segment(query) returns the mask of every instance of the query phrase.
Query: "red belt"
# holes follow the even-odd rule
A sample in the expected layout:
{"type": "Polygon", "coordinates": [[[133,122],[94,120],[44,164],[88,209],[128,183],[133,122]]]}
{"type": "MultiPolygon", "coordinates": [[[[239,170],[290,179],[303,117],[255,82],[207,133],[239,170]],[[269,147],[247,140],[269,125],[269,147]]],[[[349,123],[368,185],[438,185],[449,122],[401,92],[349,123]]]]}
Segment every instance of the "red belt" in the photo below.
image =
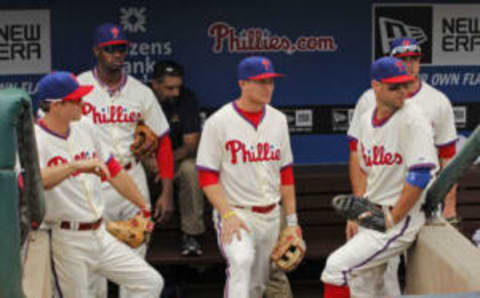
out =
{"type": "Polygon", "coordinates": [[[59,224],[61,229],[72,230],[77,230],[81,231],[88,230],[96,230],[100,227],[102,222],[102,218],[101,218],[94,222],[78,222],[78,223],[67,221],[63,221],[59,224]]]}
{"type": "Polygon", "coordinates": [[[268,213],[274,209],[277,205],[277,203],[274,203],[274,204],[263,206],[250,206],[234,205],[233,207],[240,209],[244,209],[249,210],[253,212],[260,213],[268,213]]]}

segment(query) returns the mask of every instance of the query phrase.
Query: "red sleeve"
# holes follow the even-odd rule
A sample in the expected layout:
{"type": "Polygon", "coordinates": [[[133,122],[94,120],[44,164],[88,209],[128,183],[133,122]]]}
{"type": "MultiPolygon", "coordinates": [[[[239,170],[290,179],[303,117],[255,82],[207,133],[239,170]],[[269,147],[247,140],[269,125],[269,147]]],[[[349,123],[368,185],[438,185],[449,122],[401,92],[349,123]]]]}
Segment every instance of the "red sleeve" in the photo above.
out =
{"type": "Polygon", "coordinates": [[[174,175],[173,156],[172,149],[171,140],[168,134],[166,134],[160,138],[160,142],[157,154],[157,165],[159,169],[159,176],[162,178],[173,179],[174,175]]]}
{"type": "Polygon", "coordinates": [[[109,171],[112,178],[116,177],[118,174],[123,168],[117,160],[112,156],[111,156],[106,163],[106,165],[109,171]]]}
{"type": "Polygon", "coordinates": [[[349,148],[351,152],[356,152],[357,150],[357,145],[358,141],[355,139],[351,138],[350,140],[349,138],[349,148]]]}
{"type": "Polygon", "coordinates": [[[294,183],[293,169],[291,165],[288,166],[281,169],[281,185],[293,185],[294,183]]]}
{"type": "Polygon", "coordinates": [[[203,188],[210,185],[218,184],[219,180],[219,173],[217,172],[199,169],[198,171],[199,175],[199,183],[201,188],[203,188]]]}
{"type": "Polygon", "coordinates": [[[456,144],[457,143],[453,142],[449,144],[444,146],[438,147],[438,153],[440,158],[445,159],[450,159],[454,157],[456,153],[456,144]]]}

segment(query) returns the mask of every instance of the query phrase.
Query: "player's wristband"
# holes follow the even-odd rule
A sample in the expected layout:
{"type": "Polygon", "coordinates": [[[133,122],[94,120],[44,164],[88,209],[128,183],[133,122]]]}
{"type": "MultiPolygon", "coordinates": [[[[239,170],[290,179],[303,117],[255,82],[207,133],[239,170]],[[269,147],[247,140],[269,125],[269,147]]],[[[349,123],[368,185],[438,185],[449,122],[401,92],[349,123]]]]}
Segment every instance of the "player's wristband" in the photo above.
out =
{"type": "Polygon", "coordinates": [[[237,214],[236,213],[235,211],[229,211],[222,215],[222,219],[227,219],[237,214]]]}
{"type": "Polygon", "coordinates": [[[294,214],[287,215],[286,218],[287,226],[290,227],[294,227],[298,226],[298,218],[296,213],[292,213],[294,214]]]}
{"type": "Polygon", "coordinates": [[[146,218],[150,218],[151,216],[151,211],[148,207],[144,205],[144,206],[140,208],[140,211],[143,217],[146,218]]]}

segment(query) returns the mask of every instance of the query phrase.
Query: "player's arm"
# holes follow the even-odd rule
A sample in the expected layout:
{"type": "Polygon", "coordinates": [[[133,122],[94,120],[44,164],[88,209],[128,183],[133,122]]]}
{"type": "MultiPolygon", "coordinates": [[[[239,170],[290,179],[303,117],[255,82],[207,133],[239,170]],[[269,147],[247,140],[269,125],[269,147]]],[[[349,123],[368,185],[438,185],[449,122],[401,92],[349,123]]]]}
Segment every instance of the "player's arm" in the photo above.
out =
{"type": "Polygon", "coordinates": [[[287,226],[294,227],[298,226],[298,220],[296,212],[296,200],[294,180],[293,172],[293,168],[291,164],[282,168],[280,173],[281,175],[281,184],[280,189],[283,209],[284,209],[287,221],[287,226]]]}
{"type": "MultiPolygon", "coordinates": [[[[420,196],[424,189],[428,184],[431,178],[430,172],[430,168],[421,168],[423,169],[413,170],[409,171],[405,182],[399,199],[394,207],[391,212],[392,220],[393,221],[392,226],[400,222],[408,213],[411,209],[417,202],[420,196]]],[[[388,223],[387,224],[387,228],[389,228],[388,223]]]]}
{"type": "Polygon", "coordinates": [[[231,208],[225,197],[225,193],[223,188],[213,177],[211,172],[209,176],[205,171],[200,170],[199,175],[200,185],[206,196],[209,201],[217,211],[221,217],[222,224],[221,237],[221,243],[228,244],[232,242],[234,236],[235,234],[240,242],[241,238],[241,234],[240,230],[243,229],[248,232],[250,232],[249,228],[241,218],[237,216],[236,212],[231,208]]]}
{"type": "Polygon", "coordinates": [[[363,196],[366,191],[367,178],[366,174],[362,171],[359,160],[356,147],[355,150],[350,149],[349,164],[349,173],[352,190],[352,193],[356,196],[363,196]]]}
{"type": "Polygon", "coordinates": [[[126,171],[122,169],[113,177],[108,182],[124,197],[142,210],[146,208],[146,204],[145,200],[137,186],[132,178],[126,171]]]}
{"type": "Polygon", "coordinates": [[[143,111],[145,123],[154,131],[159,135],[159,146],[156,157],[156,162],[159,173],[155,181],[161,180],[162,186],[162,191],[157,199],[154,213],[157,223],[158,223],[168,220],[173,213],[174,208],[173,201],[173,181],[174,171],[173,156],[171,142],[169,135],[169,126],[165,115],[152,90],[147,89],[144,99],[145,104],[143,111]]]}
{"type": "Polygon", "coordinates": [[[67,163],[61,165],[46,167],[41,169],[41,174],[43,186],[45,190],[49,190],[56,186],[66,179],[70,177],[76,170],[75,163],[67,163]]]}
{"type": "Polygon", "coordinates": [[[174,174],[174,170],[172,149],[170,137],[169,137],[168,133],[160,138],[160,142],[159,147],[157,154],[157,164],[159,171],[158,177],[160,178],[162,185],[162,191],[159,197],[157,198],[154,216],[157,220],[157,224],[165,220],[168,220],[173,213],[174,208],[173,205],[173,184],[172,182],[174,174]]]}
{"type": "MultiPolygon", "coordinates": [[[[353,194],[360,197],[363,196],[366,191],[366,185],[367,177],[365,173],[361,169],[359,160],[358,155],[355,147],[355,151],[350,150],[349,163],[349,174],[352,191],[353,194]]],[[[350,240],[353,236],[357,234],[358,230],[358,225],[355,221],[351,220],[347,220],[347,223],[345,229],[345,235],[347,240],[350,240]]],[[[355,143],[356,146],[356,140],[355,143]]]]}
{"type": "Polygon", "coordinates": [[[354,110],[353,116],[347,134],[349,141],[349,148],[350,152],[349,159],[349,175],[352,189],[352,193],[356,196],[363,196],[366,191],[366,174],[362,171],[358,155],[358,139],[362,131],[362,116],[374,103],[374,96],[372,90],[367,90],[358,100],[354,110]]]}
{"type": "Polygon", "coordinates": [[[200,133],[196,132],[193,133],[183,134],[183,145],[178,148],[173,152],[174,160],[175,162],[178,161],[191,157],[195,156],[197,150],[200,137],[200,133]]]}
{"type": "Polygon", "coordinates": [[[212,205],[222,217],[223,217],[231,212],[233,212],[230,206],[225,198],[224,190],[222,186],[220,184],[216,183],[217,184],[212,184],[202,187],[202,189],[207,197],[207,198],[212,205]]]}
{"type": "Polygon", "coordinates": [[[399,140],[404,140],[410,137],[410,141],[403,144],[402,149],[405,164],[408,166],[408,170],[399,199],[391,212],[391,218],[387,218],[387,228],[400,222],[417,202],[421,196],[422,192],[426,188],[432,177],[431,170],[436,167],[437,163],[436,151],[433,142],[433,136],[430,124],[423,118],[417,115],[416,117],[406,118],[404,126],[400,128],[399,140]]]}
{"type": "Polygon", "coordinates": [[[288,217],[289,215],[296,214],[296,204],[295,187],[292,183],[291,185],[282,185],[280,188],[282,199],[282,204],[285,211],[286,216],[288,217]]]}
{"type": "MultiPolygon", "coordinates": [[[[444,218],[448,219],[453,218],[455,219],[457,215],[456,212],[456,206],[457,188],[458,184],[455,184],[446,196],[444,202],[443,214],[444,218]]],[[[445,168],[448,164],[449,162],[453,160],[453,158],[440,158],[440,165],[441,169],[445,168]]]]}
{"type": "Polygon", "coordinates": [[[53,166],[46,167],[41,170],[42,181],[44,189],[49,190],[56,186],[69,177],[73,174],[78,172],[95,174],[105,179],[110,179],[110,174],[106,166],[102,162],[95,158],[94,159],[86,160],[76,161],[69,163],[53,166]]]}

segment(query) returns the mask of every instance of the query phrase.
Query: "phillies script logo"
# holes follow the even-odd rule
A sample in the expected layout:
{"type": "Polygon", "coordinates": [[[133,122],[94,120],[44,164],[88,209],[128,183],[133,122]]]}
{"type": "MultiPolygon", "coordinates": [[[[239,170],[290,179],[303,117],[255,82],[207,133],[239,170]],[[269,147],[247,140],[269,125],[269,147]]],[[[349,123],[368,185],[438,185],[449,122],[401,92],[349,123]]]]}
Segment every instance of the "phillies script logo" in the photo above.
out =
{"type": "Polygon", "coordinates": [[[222,52],[225,45],[229,53],[260,52],[284,52],[288,54],[292,54],[296,52],[331,52],[336,51],[338,47],[333,36],[300,36],[294,41],[284,35],[280,36],[271,34],[270,30],[262,28],[253,28],[242,29],[237,34],[237,29],[224,22],[215,22],[208,27],[208,34],[214,41],[212,51],[217,54],[222,52]]]}
{"type": "Polygon", "coordinates": [[[384,146],[373,146],[373,150],[368,150],[368,155],[363,145],[361,143],[362,156],[368,168],[374,165],[391,165],[398,164],[398,165],[402,164],[403,160],[402,156],[398,153],[385,152],[384,146]]]}
{"type": "Polygon", "coordinates": [[[134,111],[128,112],[126,107],[120,106],[112,105],[106,108],[101,108],[101,111],[97,111],[96,107],[88,102],[84,102],[82,106],[82,113],[85,117],[92,113],[92,119],[95,124],[120,123],[129,123],[136,122],[142,118],[142,114],[134,111]]]}
{"type": "MultiPolygon", "coordinates": [[[[60,156],[56,156],[50,159],[49,159],[47,163],[47,167],[52,167],[68,163],[67,159],[60,156]]],[[[91,153],[87,151],[82,151],[74,156],[74,160],[77,161],[82,160],[86,160],[92,158],[92,159],[96,157],[97,156],[96,152],[91,153]]],[[[71,175],[75,177],[80,174],[79,170],[71,175]]]]}
{"type": "Polygon", "coordinates": [[[251,162],[269,161],[280,160],[280,149],[275,149],[273,145],[271,145],[267,142],[257,144],[256,151],[252,145],[251,150],[247,149],[245,144],[238,140],[231,140],[226,142],[226,150],[231,152],[231,160],[232,164],[237,164],[238,159],[242,159],[244,163],[251,162]]]}

